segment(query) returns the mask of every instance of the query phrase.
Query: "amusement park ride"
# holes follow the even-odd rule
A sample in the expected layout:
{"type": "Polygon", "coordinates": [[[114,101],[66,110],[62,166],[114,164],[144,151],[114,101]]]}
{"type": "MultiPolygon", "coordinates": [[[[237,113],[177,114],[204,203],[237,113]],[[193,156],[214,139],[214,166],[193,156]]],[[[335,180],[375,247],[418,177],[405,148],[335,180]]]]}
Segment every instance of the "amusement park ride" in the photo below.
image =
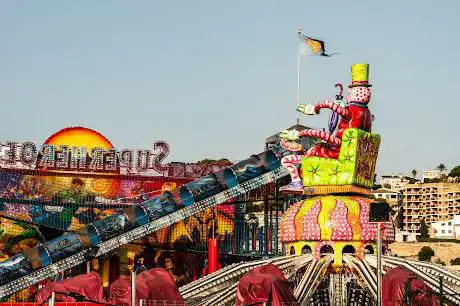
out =
{"type": "Polygon", "coordinates": [[[35,247],[0,263],[0,299],[89,260],[107,253],[124,245],[208,208],[245,194],[250,191],[289,175],[292,180],[290,184],[282,188],[282,192],[296,195],[299,200],[286,211],[280,223],[280,238],[286,250],[286,256],[233,264],[178,289],[187,305],[232,305],[242,295],[238,294],[238,284],[241,277],[252,269],[268,264],[277,266],[294,288],[293,294],[299,304],[324,305],[373,305],[380,301],[381,282],[378,271],[381,263],[383,275],[395,267],[403,267],[425,281],[433,291],[445,293],[444,304],[460,305],[460,276],[441,267],[428,263],[406,260],[384,255],[388,244],[395,239],[395,229],[391,217],[377,224],[371,220],[374,203],[370,191],[374,183],[374,174],[381,137],[371,131],[373,116],[367,107],[371,96],[367,64],[352,65],[352,83],[349,87],[350,95],[346,101],[323,101],[313,106],[300,104],[297,110],[307,115],[318,114],[324,107],[333,111],[328,133],[316,130],[294,131],[283,131],[281,145],[275,148],[256,155],[220,171],[209,175],[139,204],[124,209],[122,213],[113,215],[35,247]],[[304,153],[296,141],[303,136],[316,137],[322,141],[304,153]]]}

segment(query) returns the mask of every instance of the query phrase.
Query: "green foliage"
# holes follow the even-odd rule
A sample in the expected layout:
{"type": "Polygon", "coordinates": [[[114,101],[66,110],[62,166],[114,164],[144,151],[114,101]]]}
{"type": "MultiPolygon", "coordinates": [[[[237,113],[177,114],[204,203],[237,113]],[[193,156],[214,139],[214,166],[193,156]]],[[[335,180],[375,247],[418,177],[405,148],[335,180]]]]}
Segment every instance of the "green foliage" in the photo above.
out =
{"type": "Polygon", "coordinates": [[[395,227],[398,229],[402,230],[404,225],[404,210],[402,205],[398,206],[400,207],[397,206],[397,208],[395,211],[396,216],[395,221],[395,227]]]}
{"type": "Polygon", "coordinates": [[[378,189],[382,188],[382,185],[378,184],[374,184],[373,188],[371,189],[375,190],[379,190],[378,189]]]}
{"type": "Polygon", "coordinates": [[[418,253],[418,260],[421,261],[430,261],[431,259],[435,254],[434,250],[431,248],[427,246],[424,246],[418,253]]]}
{"type": "Polygon", "coordinates": [[[232,164],[230,163],[232,162],[225,158],[222,158],[218,160],[212,159],[207,159],[207,158],[197,162],[197,164],[228,164],[232,164]]]}
{"type": "Polygon", "coordinates": [[[424,179],[424,183],[435,183],[446,182],[447,180],[447,175],[443,174],[438,178],[429,179],[427,178],[424,179]]]}
{"type": "Polygon", "coordinates": [[[456,243],[460,243],[460,240],[453,239],[449,239],[433,238],[419,238],[418,241],[421,242],[447,242],[456,243]]]}
{"type": "Polygon", "coordinates": [[[416,178],[417,170],[413,169],[411,172],[412,175],[414,179],[416,178]]]}
{"type": "Polygon", "coordinates": [[[425,221],[426,220],[421,220],[420,225],[419,232],[420,230],[420,238],[429,238],[429,230],[428,226],[425,221]]]}
{"type": "Polygon", "coordinates": [[[445,164],[441,163],[435,168],[438,170],[442,172],[443,172],[447,169],[446,168],[445,164]]]}
{"type": "Polygon", "coordinates": [[[450,263],[452,265],[460,265],[460,257],[458,257],[456,258],[451,260],[450,263]]]}
{"type": "Polygon", "coordinates": [[[389,189],[391,189],[391,185],[387,183],[388,184],[384,184],[383,187],[389,189]]]}
{"type": "Polygon", "coordinates": [[[449,176],[452,177],[460,177],[460,165],[459,165],[455,167],[450,171],[449,176]]]}

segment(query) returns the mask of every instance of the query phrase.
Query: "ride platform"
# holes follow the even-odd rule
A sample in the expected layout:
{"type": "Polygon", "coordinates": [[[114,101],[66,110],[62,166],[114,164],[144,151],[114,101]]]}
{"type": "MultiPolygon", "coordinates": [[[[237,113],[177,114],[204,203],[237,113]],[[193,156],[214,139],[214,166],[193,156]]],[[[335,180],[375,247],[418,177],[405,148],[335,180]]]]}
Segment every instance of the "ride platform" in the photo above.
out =
{"type": "Polygon", "coordinates": [[[307,196],[318,195],[324,195],[331,194],[329,195],[338,194],[357,194],[361,195],[372,196],[371,189],[353,185],[343,185],[339,186],[328,185],[324,186],[312,186],[304,187],[303,195],[309,195],[307,196]]]}

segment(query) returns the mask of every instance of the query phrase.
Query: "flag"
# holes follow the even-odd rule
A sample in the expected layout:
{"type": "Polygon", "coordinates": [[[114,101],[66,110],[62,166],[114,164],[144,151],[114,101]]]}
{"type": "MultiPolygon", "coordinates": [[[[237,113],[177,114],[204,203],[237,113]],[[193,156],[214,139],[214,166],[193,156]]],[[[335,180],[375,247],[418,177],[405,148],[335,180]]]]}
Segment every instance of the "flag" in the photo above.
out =
{"type": "Polygon", "coordinates": [[[326,54],[324,42],[318,39],[315,39],[307,36],[299,32],[300,43],[299,46],[299,53],[303,55],[308,55],[306,54],[310,53],[314,55],[317,55],[329,57],[333,55],[334,54],[338,54],[337,52],[333,52],[328,54],[326,54]]]}

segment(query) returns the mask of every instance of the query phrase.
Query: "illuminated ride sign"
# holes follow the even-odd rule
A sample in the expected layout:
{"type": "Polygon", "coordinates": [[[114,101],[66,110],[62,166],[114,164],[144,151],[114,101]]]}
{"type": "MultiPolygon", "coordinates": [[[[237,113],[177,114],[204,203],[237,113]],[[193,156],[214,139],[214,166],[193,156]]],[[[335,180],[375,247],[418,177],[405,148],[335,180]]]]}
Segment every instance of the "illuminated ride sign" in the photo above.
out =
{"type": "Polygon", "coordinates": [[[135,170],[138,172],[144,172],[152,169],[159,173],[163,173],[168,170],[168,166],[163,164],[170,151],[169,145],[163,141],[156,141],[153,146],[153,150],[135,149],[123,149],[119,151],[114,149],[105,149],[98,147],[94,147],[89,150],[85,147],[81,147],[65,145],[56,146],[48,144],[42,145],[39,151],[36,145],[31,142],[20,143],[12,141],[0,142],[0,152],[4,152],[0,156],[0,163],[12,165],[19,162],[24,166],[33,167],[34,165],[37,169],[52,170],[62,170],[88,172],[114,172],[119,173],[120,168],[124,168],[129,172],[135,170]]]}

